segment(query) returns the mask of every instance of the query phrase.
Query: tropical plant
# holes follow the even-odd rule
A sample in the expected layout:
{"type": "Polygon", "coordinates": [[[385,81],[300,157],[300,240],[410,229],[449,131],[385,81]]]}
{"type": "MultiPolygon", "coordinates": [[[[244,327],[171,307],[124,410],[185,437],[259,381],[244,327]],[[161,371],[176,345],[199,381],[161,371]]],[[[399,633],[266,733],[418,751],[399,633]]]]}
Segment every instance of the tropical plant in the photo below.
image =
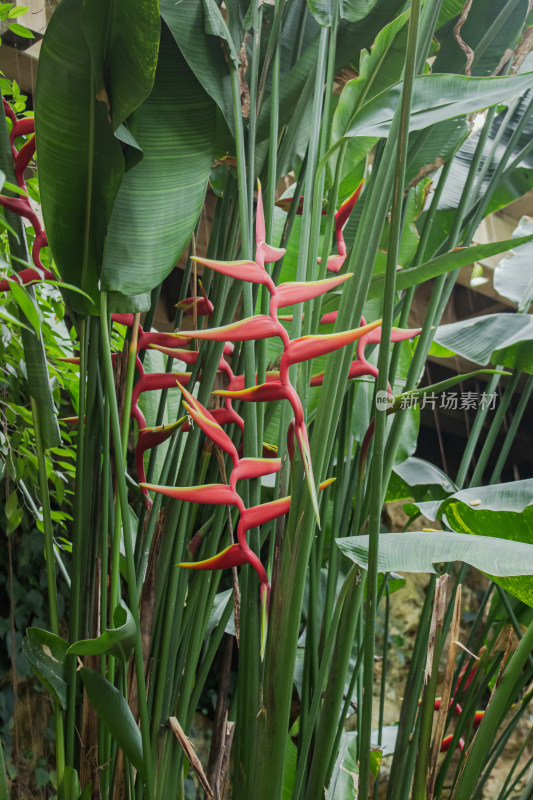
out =
{"type": "MultiPolygon", "coordinates": [[[[58,796],[63,799],[191,797],[191,769],[207,797],[263,800],[377,797],[387,755],[392,755],[387,800],[445,796],[450,786],[458,800],[480,796],[493,764],[528,711],[532,673],[532,480],[499,482],[532,387],[531,281],[512,265],[533,239],[528,228],[512,240],[472,245],[481,220],[530,190],[532,83],[528,0],[421,1],[288,0],[240,2],[60,0],[42,43],[33,120],[5,103],[6,119],[0,146],[5,224],[2,320],[23,347],[38,472],[50,620],[49,629],[29,627],[22,650],[53,702],[58,796]],[[481,403],[455,480],[415,456],[421,402],[484,373],[488,397],[505,381],[500,406],[481,403]],[[383,725],[391,595],[405,583],[396,571],[431,573],[395,731],[383,725]],[[71,525],[67,525],[68,631],[59,624],[56,566],[65,507],[50,474],[62,437],[48,359],[56,372],[80,372],[73,398],[76,449],[71,525]],[[500,265],[499,289],[520,306],[518,311],[439,325],[459,269],[512,248],[518,254],[500,265]],[[72,335],[61,353],[44,351],[43,312],[34,284],[60,291],[72,335]],[[189,741],[195,713],[208,688],[217,692],[209,764],[202,766],[189,741]],[[409,524],[422,514],[440,523],[441,531],[382,532],[382,507],[388,499],[411,499],[409,524]],[[152,329],[162,283],[185,252],[175,319],[168,333],[152,329]],[[426,387],[419,384],[431,350],[441,356],[459,353],[481,368],[426,387]],[[469,565],[492,577],[468,632],[461,625],[461,585],[469,565]],[[430,279],[432,288],[422,328],[407,327],[417,288],[430,279]],[[24,176],[36,145],[42,220],[24,176]],[[514,395],[522,393],[498,459],[493,458],[494,444],[514,395]],[[383,603],[382,687],[376,703],[377,614],[383,603]],[[496,643],[510,624],[518,641],[501,650],[496,643]],[[344,730],[355,705],[356,731],[344,730]]],[[[513,792],[532,761],[525,743],[499,792],[502,800],[513,792]]]]}

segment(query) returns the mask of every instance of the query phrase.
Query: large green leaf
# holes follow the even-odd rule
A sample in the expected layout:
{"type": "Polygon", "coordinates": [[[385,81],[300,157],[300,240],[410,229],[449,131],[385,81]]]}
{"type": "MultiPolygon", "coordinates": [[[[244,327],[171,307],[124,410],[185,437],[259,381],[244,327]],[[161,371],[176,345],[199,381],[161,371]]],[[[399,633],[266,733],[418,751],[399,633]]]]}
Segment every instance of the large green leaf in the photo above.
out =
{"type": "Polygon", "coordinates": [[[115,609],[113,616],[114,628],[108,629],[98,637],[91,639],[81,640],[71,645],[67,651],[67,655],[97,655],[110,654],[125,662],[131,653],[134,645],[136,630],[134,619],[124,601],[120,601],[120,603],[115,609]]]}
{"type": "MultiPolygon", "coordinates": [[[[505,540],[505,549],[510,543],[519,542],[533,545],[533,479],[468,489],[459,491],[444,500],[431,503],[416,503],[421,511],[431,519],[439,519],[455,531],[466,534],[474,534],[480,537],[497,537],[501,540],[505,540]]],[[[496,582],[512,594],[533,607],[533,579],[526,577],[499,577],[496,582]]]]}
{"type": "MultiPolygon", "coordinates": [[[[486,108],[516,96],[533,86],[533,73],[525,73],[510,77],[472,78],[450,74],[434,74],[418,76],[414,82],[409,131],[420,130],[438,122],[486,108]]],[[[342,137],[338,139],[336,146],[341,142],[355,136],[388,136],[395,110],[401,99],[402,83],[397,83],[372,99],[361,108],[350,121],[342,137]]]]}
{"type": "Polygon", "coordinates": [[[102,288],[128,295],[139,295],[153,289],[170,273],[190,238],[202,207],[211,165],[215,117],[215,105],[204,91],[187,65],[165,25],[162,32],[158,65],[152,94],[130,119],[129,127],[144,153],[144,159],[126,173],[115,202],[105,245],[102,269],[102,288]]]}
{"type": "MultiPolygon", "coordinates": [[[[378,572],[396,571],[401,572],[435,572],[432,564],[455,561],[463,561],[486,573],[500,577],[513,576],[525,576],[533,574],[533,545],[517,541],[505,541],[500,538],[481,536],[445,531],[417,531],[413,532],[379,534],[378,572]]],[[[368,557],[369,539],[368,535],[335,540],[342,552],[353,561],[365,569],[368,567],[368,557]]]]}
{"type": "Polygon", "coordinates": [[[203,88],[219,106],[229,129],[234,133],[234,123],[231,78],[220,44],[205,31],[204,9],[203,4],[197,0],[182,0],[178,3],[173,0],[160,0],[160,13],[169,28],[190,68],[203,88]]]}
{"type": "MultiPolygon", "coordinates": [[[[407,30],[408,12],[404,12],[394,19],[379,32],[371,49],[361,51],[357,78],[348,82],[343,89],[333,117],[331,132],[331,143],[342,137],[355,113],[364,103],[396,82],[403,66],[405,55],[407,30]]],[[[354,138],[348,142],[344,162],[346,170],[352,170],[357,163],[365,158],[367,153],[377,141],[376,137],[354,138]]],[[[330,165],[330,169],[334,170],[334,159],[330,165]]]]}
{"type": "Polygon", "coordinates": [[[67,675],[65,665],[65,660],[68,643],[62,638],[47,631],[37,628],[28,628],[22,643],[22,650],[38,679],[54,699],[65,709],[67,704],[67,675]]]}
{"type": "Polygon", "coordinates": [[[533,319],[530,315],[499,313],[474,318],[438,327],[435,336],[435,344],[432,349],[434,355],[444,357],[456,354],[482,365],[490,363],[518,369],[533,374],[533,319]]]}
{"type": "MultiPolygon", "coordinates": [[[[517,240],[507,240],[464,248],[458,248],[435,258],[421,265],[398,271],[396,278],[396,289],[400,290],[415,286],[439,275],[468,265],[480,260],[507,251],[510,247],[533,241],[533,234],[517,240]]],[[[380,297],[383,295],[385,279],[384,275],[376,275],[372,278],[367,297],[371,298],[380,297]]]]}
{"type": "Polygon", "coordinates": [[[105,103],[96,99],[92,73],[91,53],[82,30],[82,0],[62,0],[51,18],[41,47],[36,92],[36,130],[39,165],[39,178],[43,216],[50,246],[63,280],[80,288],[94,298],[95,304],[91,306],[86,299],[73,292],[69,297],[72,307],[81,313],[97,310],[98,280],[107,225],[124,172],[124,160],[120,142],[115,138],[105,103]]]}
{"type": "Polygon", "coordinates": [[[160,21],[158,0],[85,0],[83,6],[83,29],[93,57],[95,90],[97,96],[104,98],[109,104],[114,130],[141,104],[151,91],[155,75],[160,34],[160,21]]]}
{"type": "Polygon", "coordinates": [[[143,753],[141,735],[132,713],[124,697],[100,672],[87,668],[81,668],[80,672],[88,697],[99,718],[108,729],[119,746],[140,774],[144,777],[143,753]]]}
{"type": "Polygon", "coordinates": [[[517,243],[512,246],[511,254],[498,263],[494,271],[493,281],[494,287],[499,294],[517,303],[519,311],[527,311],[533,300],[533,242],[519,245],[518,238],[533,231],[533,220],[528,217],[523,217],[514,233],[517,237],[517,243]]]}

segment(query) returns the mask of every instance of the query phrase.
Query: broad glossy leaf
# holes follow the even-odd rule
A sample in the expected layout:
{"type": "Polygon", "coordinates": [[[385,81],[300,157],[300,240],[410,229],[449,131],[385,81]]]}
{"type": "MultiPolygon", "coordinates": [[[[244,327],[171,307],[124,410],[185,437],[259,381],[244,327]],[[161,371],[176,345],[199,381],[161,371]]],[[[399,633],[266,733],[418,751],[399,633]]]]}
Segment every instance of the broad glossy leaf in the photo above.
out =
{"type": "Polygon", "coordinates": [[[387,491],[387,500],[389,501],[412,498],[416,500],[423,500],[429,497],[435,497],[439,499],[444,499],[457,488],[444,472],[428,461],[412,456],[394,467],[387,491]]]}
{"type": "MultiPolygon", "coordinates": [[[[421,511],[431,519],[440,519],[456,531],[485,537],[492,536],[504,540],[507,548],[507,542],[524,542],[533,546],[533,479],[462,490],[455,493],[443,501],[431,503],[417,503],[421,511]]],[[[504,577],[496,581],[508,591],[529,605],[533,607],[533,578],[525,577],[504,577]]]]}
{"type": "Polygon", "coordinates": [[[124,697],[100,672],[87,668],[83,668],[79,671],[83,681],[88,697],[99,718],[109,730],[112,736],[136,769],[144,777],[143,753],[141,735],[132,713],[124,697]]]}
{"type": "MultiPolygon", "coordinates": [[[[533,575],[533,545],[515,541],[506,541],[496,537],[481,536],[445,531],[432,532],[428,531],[380,534],[379,539],[378,572],[394,571],[405,572],[435,572],[432,564],[454,561],[463,561],[486,573],[500,577],[533,575]]],[[[336,540],[342,552],[353,561],[365,569],[368,567],[368,558],[369,536],[359,536],[336,540]]]]}
{"type": "Polygon", "coordinates": [[[405,12],[394,19],[379,32],[370,51],[362,50],[360,55],[358,77],[346,83],[339,98],[332,122],[332,143],[342,136],[348,128],[351,120],[358,109],[372,97],[397,82],[398,78],[398,58],[404,59],[406,42],[405,35],[401,36],[404,53],[395,53],[393,58],[388,55],[397,37],[407,24],[409,17],[409,12],[405,12]],[[386,67],[390,60],[396,69],[386,67]]]}
{"type": "MultiPolygon", "coordinates": [[[[438,122],[486,108],[514,97],[529,89],[533,84],[533,73],[525,73],[510,77],[470,78],[460,75],[440,74],[416,76],[413,87],[412,107],[409,131],[420,130],[438,122]]],[[[398,83],[379,94],[363,106],[350,122],[342,138],[338,142],[356,136],[388,136],[395,110],[401,98],[402,83],[398,83]]]]}
{"type": "Polygon", "coordinates": [[[22,643],[23,652],[40,682],[55,700],[65,709],[67,704],[67,675],[65,665],[65,658],[68,647],[68,643],[64,639],[49,632],[38,628],[28,628],[22,643]]]}
{"type": "Polygon", "coordinates": [[[136,630],[134,619],[125,603],[121,600],[119,605],[115,609],[113,616],[114,628],[108,629],[97,638],[77,641],[67,651],[69,655],[96,655],[111,654],[125,662],[131,653],[134,645],[136,630]]]}
{"type": "Polygon", "coordinates": [[[138,295],[154,288],[170,273],[190,238],[202,206],[211,164],[215,115],[214,105],[186,64],[165,26],[162,31],[159,59],[153,91],[149,97],[130,119],[129,126],[144,153],[143,159],[126,173],[115,202],[105,245],[102,269],[102,288],[128,295],[138,295]]]}
{"type": "Polygon", "coordinates": [[[203,4],[197,0],[182,0],[178,3],[173,0],[160,0],[160,9],[161,15],[174,37],[183,56],[199,82],[220,108],[228,128],[234,133],[234,123],[231,78],[221,47],[206,31],[203,4]]]}
{"type": "Polygon", "coordinates": [[[533,319],[530,315],[498,313],[474,318],[442,326],[437,329],[435,336],[436,345],[433,349],[433,354],[443,357],[457,354],[482,365],[490,363],[518,369],[533,374],[533,319]]]}
{"type": "Polygon", "coordinates": [[[95,89],[95,94],[109,103],[114,131],[143,102],[152,89],[156,68],[160,34],[160,20],[158,0],[83,0],[83,29],[93,57],[95,89]]]}
{"type": "MultiPolygon", "coordinates": [[[[518,242],[512,247],[510,255],[499,262],[494,271],[493,281],[494,287],[499,294],[511,300],[517,304],[520,311],[527,311],[533,300],[533,242],[520,245],[518,242]]],[[[514,233],[517,238],[533,232],[533,220],[527,217],[523,217],[514,233]]]]}
{"type": "Polygon", "coordinates": [[[237,69],[240,64],[238,53],[239,43],[234,42],[227,24],[215,0],[203,0],[205,27],[206,32],[225,41],[228,48],[229,54],[237,69]]]}
{"type": "MultiPolygon", "coordinates": [[[[41,48],[37,81],[35,120],[39,166],[39,180],[44,222],[53,255],[63,280],[80,288],[96,300],[98,290],[97,286],[107,226],[124,171],[124,160],[120,143],[114,135],[105,103],[96,99],[91,73],[91,54],[82,30],[82,0],[63,0],[50,20],[41,48]]],[[[73,293],[68,297],[73,308],[82,314],[97,310],[97,305],[92,306],[80,295],[73,293]]]]}

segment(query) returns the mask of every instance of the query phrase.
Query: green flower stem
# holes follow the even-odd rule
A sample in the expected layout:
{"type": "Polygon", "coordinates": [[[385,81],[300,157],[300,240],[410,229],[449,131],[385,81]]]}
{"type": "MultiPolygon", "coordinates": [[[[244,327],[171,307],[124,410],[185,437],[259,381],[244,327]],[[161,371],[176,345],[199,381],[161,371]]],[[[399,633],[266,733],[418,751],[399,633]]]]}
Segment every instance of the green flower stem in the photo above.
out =
{"type": "MultiPolygon", "coordinates": [[[[456,275],[448,282],[446,274],[438,277],[435,281],[420,336],[407,375],[405,390],[413,389],[417,382],[434,337],[435,328],[439,321],[452,289],[456,275]]],[[[489,109],[470,167],[456,212],[452,229],[445,243],[447,248],[451,249],[457,245],[470,200],[472,189],[481,160],[495,110],[489,109]]],[[[396,414],[387,441],[387,454],[384,466],[384,485],[388,485],[395,457],[400,441],[406,415],[396,414]]],[[[425,249],[420,255],[425,255],[426,247],[434,217],[438,209],[438,197],[432,202],[421,242],[425,249]],[[424,241],[426,230],[428,238],[424,241]]],[[[445,167],[436,192],[442,191],[449,175],[453,157],[458,150],[458,146],[445,167]],[[442,190],[439,189],[442,181],[442,190]]]]}
{"type": "MultiPolygon", "coordinates": [[[[475,450],[477,444],[481,435],[485,421],[488,415],[488,405],[484,406],[480,406],[477,413],[465,447],[455,482],[460,489],[465,485],[468,472],[475,450]]],[[[490,394],[496,390],[501,376],[497,375],[493,375],[487,385],[486,393],[490,394]]]]}
{"type": "Polygon", "coordinates": [[[471,748],[462,773],[456,786],[456,800],[470,800],[472,796],[479,774],[485,761],[485,756],[494,740],[494,731],[498,729],[513,698],[516,684],[533,648],[533,623],[530,624],[506,668],[499,684],[486,711],[471,748]]]}
{"type": "Polygon", "coordinates": [[[414,727],[417,714],[418,700],[423,683],[424,671],[428,642],[429,627],[431,620],[432,607],[437,575],[432,574],[426,593],[418,627],[410,665],[405,688],[398,726],[398,735],[387,790],[387,800],[402,800],[407,797],[413,773],[408,768],[407,760],[412,748],[416,750],[415,743],[410,743],[410,737],[414,727]]]}
{"type": "MultiPolygon", "coordinates": [[[[387,580],[384,581],[386,585],[383,642],[382,669],[382,674],[380,692],[380,700],[378,730],[378,738],[377,742],[378,746],[382,746],[382,737],[384,718],[385,697],[388,655],[389,622],[390,620],[390,591],[387,580]]],[[[379,772],[376,777],[374,789],[374,800],[378,800],[379,794],[379,772]]]]}
{"type": "MultiPolygon", "coordinates": [[[[343,703],[344,683],[357,627],[360,620],[360,612],[365,586],[365,578],[359,575],[358,579],[352,579],[341,612],[335,647],[331,660],[315,743],[315,747],[308,780],[305,798],[309,800],[320,797],[321,788],[327,784],[329,763],[334,757],[333,747],[339,722],[339,716],[343,703]]],[[[356,666],[354,673],[358,671],[356,666]]]]}
{"type": "MultiPolygon", "coordinates": [[[[381,526],[381,514],[383,499],[383,475],[386,435],[386,410],[376,409],[372,464],[372,482],[370,490],[369,555],[365,612],[363,698],[359,736],[359,784],[364,794],[368,791],[370,772],[370,749],[373,696],[377,576],[378,545],[381,526]]],[[[415,74],[416,53],[420,12],[420,0],[412,0],[401,106],[393,195],[383,306],[382,332],[378,360],[377,392],[386,392],[390,361],[390,344],[395,298],[395,283],[401,232],[403,196],[408,145],[412,90],[415,74]]]]}
{"type": "Polygon", "coordinates": [[[523,390],[516,410],[502,446],[495,466],[489,482],[491,484],[498,483],[501,478],[501,473],[512,445],[515,439],[518,428],[524,413],[528,405],[529,399],[533,390],[533,376],[530,375],[523,390]]]}
{"type": "MultiPolygon", "coordinates": [[[[34,398],[31,396],[31,406],[33,421],[41,497],[44,533],[44,544],[48,592],[50,627],[52,633],[59,636],[59,622],[57,598],[57,590],[54,557],[53,526],[51,515],[50,498],[46,466],[46,457],[42,433],[39,408],[34,398]]],[[[56,739],[55,747],[56,759],[57,781],[58,787],[62,784],[65,766],[65,750],[64,727],[62,710],[59,702],[53,701],[56,739]]]]}
{"type": "Polygon", "coordinates": [[[497,408],[487,434],[473,474],[470,486],[477,486],[481,484],[483,474],[494,445],[505,415],[518,383],[521,374],[519,370],[515,370],[509,381],[504,393],[497,408]]]}
{"type": "Polygon", "coordinates": [[[438,676],[438,671],[441,652],[442,638],[442,629],[438,624],[435,633],[433,657],[430,676],[424,690],[421,709],[421,724],[418,751],[413,786],[413,800],[427,800],[427,792],[429,757],[431,748],[433,719],[438,676]]]}
{"type": "Polygon", "coordinates": [[[124,468],[122,462],[122,446],[120,424],[116,402],[107,317],[107,292],[101,292],[101,312],[100,323],[104,361],[104,372],[106,396],[110,407],[111,427],[117,470],[117,491],[121,510],[124,545],[126,557],[126,574],[129,596],[129,604],[136,628],[136,634],[134,648],[134,658],[137,683],[139,711],[144,763],[146,778],[146,793],[148,800],[152,800],[154,793],[154,786],[150,746],[149,727],[140,625],[137,588],[131,536],[129,509],[124,468]]]}
{"type": "MultiPolygon", "coordinates": [[[[86,486],[85,479],[85,442],[86,430],[85,426],[87,353],[89,340],[89,321],[82,319],[79,326],[80,353],[78,425],[74,506],[74,516],[72,540],[72,556],[69,636],[70,642],[80,639],[80,603],[82,566],[81,553],[81,546],[83,535],[83,524],[85,509],[84,491],[86,486]]],[[[66,732],[66,763],[74,768],[75,733],[76,729],[76,707],[77,659],[71,656],[68,661],[68,690],[66,732]]]]}
{"type": "Polygon", "coordinates": [[[349,573],[346,577],[338,597],[333,613],[331,623],[323,650],[321,663],[316,685],[308,715],[307,725],[303,727],[293,790],[293,800],[300,800],[304,786],[304,779],[307,769],[310,746],[320,706],[322,702],[322,689],[325,683],[330,667],[330,661],[334,647],[338,648],[341,642],[341,638],[338,632],[343,609],[347,600],[354,588],[362,579],[358,566],[353,564],[349,573]]]}

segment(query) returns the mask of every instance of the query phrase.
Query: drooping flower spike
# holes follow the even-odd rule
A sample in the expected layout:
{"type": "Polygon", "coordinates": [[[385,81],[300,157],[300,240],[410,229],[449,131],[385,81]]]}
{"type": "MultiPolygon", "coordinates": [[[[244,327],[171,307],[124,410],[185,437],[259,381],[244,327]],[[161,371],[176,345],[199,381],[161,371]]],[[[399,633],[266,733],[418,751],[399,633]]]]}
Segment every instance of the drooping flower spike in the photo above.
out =
{"type": "MultiPolygon", "coordinates": [[[[343,203],[335,214],[334,225],[335,234],[337,245],[338,255],[332,255],[328,257],[326,266],[327,270],[336,273],[340,270],[347,256],[347,250],[343,235],[343,229],[360,195],[364,182],[364,178],[352,195],[343,203]]],[[[320,263],[320,258],[317,262],[320,263]]]]}
{"type": "MultiPolygon", "coordinates": [[[[32,207],[27,193],[24,172],[29,164],[35,152],[35,136],[34,119],[29,117],[19,120],[5,99],[3,105],[5,114],[12,121],[12,129],[10,135],[11,152],[13,157],[15,176],[18,187],[23,191],[24,195],[17,198],[0,195],[0,205],[18,215],[28,220],[34,229],[35,237],[31,253],[33,262],[36,268],[43,271],[43,277],[33,279],[21,277],[19,282],[25,283],[55,279],[51,272],[44,269],[40,256],[41,248],[48,245],[46,234],[36,213],[32,207]],[[15,140],[22,135],[31,137],[18,149],[15,144],[15,140]]],[[[3,292],[10,286],[2,288],[3,292]]],[[[22,270],[28,275],[28,270],[22,270]]]]}
{"type": "MultiPolygon", "coordinates": [[[[282,257],[284,251],[275,249],[265,244],[265,227],[261,191],[259,185],[256,221],[256,261],[221,262],[202,258],[195,259],[201,264],[231,277],[265,285],[271,295],[269,315],[258,315],[223,326],[195,332],[189,331],[180,332],[185,337],[219,341],[241,341],[261,339],[276,336],[281,339],[283,347],[281,360],[279,382],[271,381],[240,393],[238,399],[255,402],[263,402],[275,399],[287,399],[291,404],[295,417],[294,434],[298,444],[315,515],[320,526],[316,488],[311,459],[309,443],[301,401],[290,381],[289,372],[290,365],[324,355],[351,343],[380,324],[379,322],[351,331],[326,335],[307,336],[291,341],[285,329],[277,317],[278,308],[318,297],[341,284],[351,276],[341,276],[320,281],[283,284],[276,288],[264,266],[265,260],[272,261],[282,257]]],[[[339,224],[344,224],[356,199],[355,194],[340,212],[339,224]]],[[[218,393],[228,399],[237,397],[226,391],[218,393]]]]}

